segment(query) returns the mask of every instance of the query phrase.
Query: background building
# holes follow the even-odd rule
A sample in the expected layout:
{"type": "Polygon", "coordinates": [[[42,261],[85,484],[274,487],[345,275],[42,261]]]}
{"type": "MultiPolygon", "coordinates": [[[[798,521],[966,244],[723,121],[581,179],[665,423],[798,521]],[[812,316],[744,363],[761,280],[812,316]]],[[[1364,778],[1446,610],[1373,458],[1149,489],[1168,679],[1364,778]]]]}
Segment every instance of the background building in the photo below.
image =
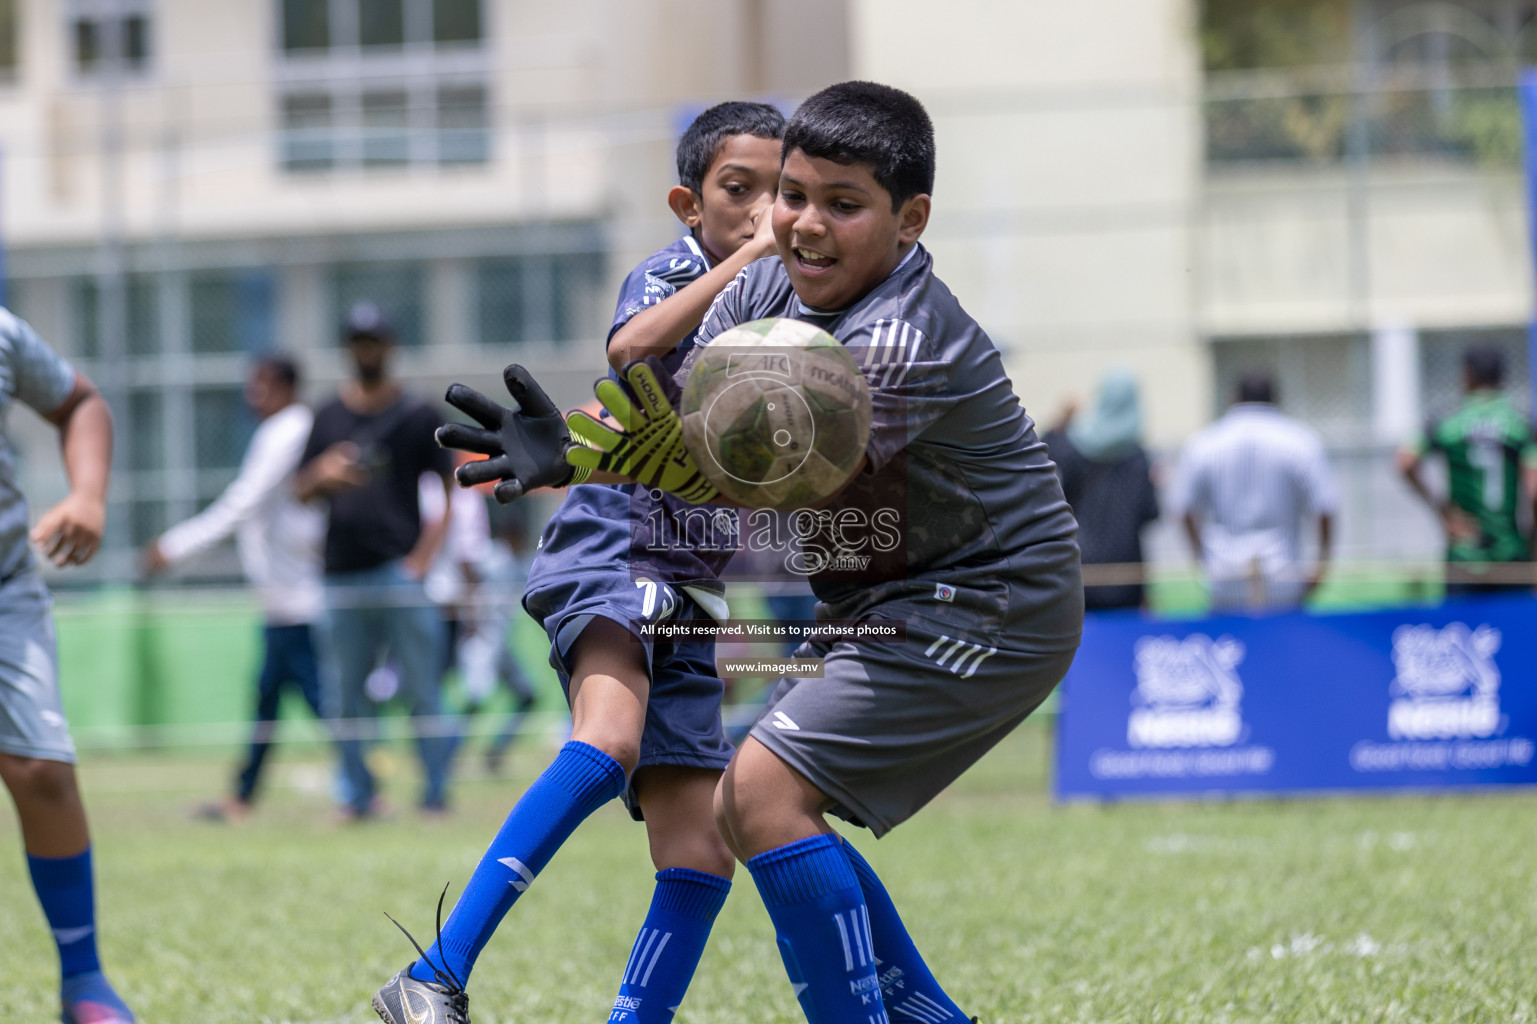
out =
{"type": "MultiPolygon", "coordinates": [[[[941,19],[915,0],[572,0],[559,6],[527,0],[0,0],[0,225],[6,249],[7,300],[108,390],[123,429],[110,550],[90,578],[126,579],[133,546],[213,496],[228,479],[249,428],[237,390],[250,354],[275,348],[300,354],[319,398],[342,372],[333,329],[345,304],[368,295],[387,307],[405,342],[402,370],[430,392],[452,379],[491,380],[505,361],[524,361],[567,403],[586,394],[620,275],[678,230],[663,202],[676,130],[706,103],[750,94],[792,104],[821,85],[855,75],[909,87],[931,107],[941,146],[935,217],[927,237],[946,280],[999,343],[1029,409],[1048,422],[1066,397],[1087,394],[1106,365],[1129,364],[1144,380],[1152,443],[1168,452],[1218,410],[1243,369],[1267,365],[1279,374],[1283,404],[1326,434],[1346,480],[1343,553],[1358,560],[1435,559],[1436,531],[1393,480],[1384,454],[1455,393],[1457,352],[1471,338],[1503,345],[1524,404],[1532,281],[1514,74],[1531,45],[1525,0],[1411,3],[1394,0],[1299,0],[1258,10],[1238,0],[1090,0],[1073,4],[956,0],[941,19]]],[[[28,483],[40,504],[62,486],[50,457],[28,483]]],[[[1186,558],[1166,528],[1152,547],[1161,562],[1186,558]]],[[[26,439],[47,435],[18,417],[26,439]]]]}

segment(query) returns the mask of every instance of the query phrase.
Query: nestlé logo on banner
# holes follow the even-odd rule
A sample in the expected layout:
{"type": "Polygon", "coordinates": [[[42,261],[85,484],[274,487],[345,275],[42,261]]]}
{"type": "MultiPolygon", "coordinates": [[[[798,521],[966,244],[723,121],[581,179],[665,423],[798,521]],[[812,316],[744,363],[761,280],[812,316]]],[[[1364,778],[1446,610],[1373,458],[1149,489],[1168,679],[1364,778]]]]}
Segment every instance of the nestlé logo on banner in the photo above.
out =
{"type": "Polygon", "coordinates": [[[1490,737],[1503,730],[1498,694],[1501,676],[1493,657],[1501,645],[1501,631],[1484,624],[1473,630],[1456,621],[1441,629],[1427,624],[1399,626],[1393,634],[1392,659],[1397,673],[1390,687],[1391,700],[1388,712],[1388,735],[1394,740],[1433,740],[1490,737]]]}
{"type": "Polygon", "coordinates": [[[1246,652],[1243,643],[1227,635],[1216,640],[1202,634],[1193,634],[1182,640],[1172,636],[1144,637],[1135,642],[1133,665],[1138,684],[1131,697],[1134,706],[1127,723],[1127,743],[1134,748],[1227,747],[1239,742],[1244,730],[1240,707],[1243,689],[1235,670],[1246,652]]]}

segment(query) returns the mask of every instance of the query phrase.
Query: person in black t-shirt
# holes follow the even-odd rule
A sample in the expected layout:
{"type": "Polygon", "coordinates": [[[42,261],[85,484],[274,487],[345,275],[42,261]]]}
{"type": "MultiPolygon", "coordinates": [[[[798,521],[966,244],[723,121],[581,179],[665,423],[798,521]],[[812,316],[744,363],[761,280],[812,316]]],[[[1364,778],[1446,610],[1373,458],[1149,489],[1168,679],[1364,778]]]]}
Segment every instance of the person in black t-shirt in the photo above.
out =
{"type": "Polygon", "coordinates": [[[442,416],[424,401],[401,388],[387,372],[395,334],[374,304],[361,302],[350,310],[342,332],[355,366],[355,377],[343,385],[337,397],[318,411],[294,484],[300,500],[322,499],[330,506],[324,553],[327,610],[324,640],[327,714],[336,721],[342,768],[348,792],[343,814],[358,820],[376,813],[376,784],[364,758],[364,742],[372,737],[373,706],[365,694],[365,679],[387,654],[398,672],[400,692],[415,722],[426,784],[421,805],[429,814],[445,810],[452,730],[440,721],[440,658],[444,624],[423,591],[422,578],[443,540],[447,520],[423,529],[418,502],[419,480],[424,473],[436,473],[449,487],[453,459],[433,439],[442,416]]]}
{"type": "Polygon", "coordinates": [[[1084,566],[1105,566],[1102,576],[1114,581],[1095,585],[1096,569],[1085,569],[1085,605],[1087,609],[1137,608],[1144,603],[1142,528],[1160,515],[1148,455],[1141,445],[1142,423],[1136,379],[1127,371],[1112,370],[1105,376],[1091,408],[1083,412],[1068,411],[1062,424],[1047,433],[1044,438],[1079,526],[1078,539],[1084,566]]]}

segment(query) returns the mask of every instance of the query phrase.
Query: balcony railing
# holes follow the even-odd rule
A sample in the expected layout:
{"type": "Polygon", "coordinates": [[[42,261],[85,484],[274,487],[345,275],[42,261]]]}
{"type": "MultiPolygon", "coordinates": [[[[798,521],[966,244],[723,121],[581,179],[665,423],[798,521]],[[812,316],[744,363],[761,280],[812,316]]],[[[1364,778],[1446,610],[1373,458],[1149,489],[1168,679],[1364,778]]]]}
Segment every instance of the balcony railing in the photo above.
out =
{"type": "Polygon", "coordinates": [[[1204,99],[1205,154],[1208,165],[1278,162],[1329,165],[1355,160],[1452,162],[1504,170],[1520,167],[1522,131],[1514,65],[1405,70],[1325,69],[1320,71],[1223,73],[1209,77],[1204,99]]]}

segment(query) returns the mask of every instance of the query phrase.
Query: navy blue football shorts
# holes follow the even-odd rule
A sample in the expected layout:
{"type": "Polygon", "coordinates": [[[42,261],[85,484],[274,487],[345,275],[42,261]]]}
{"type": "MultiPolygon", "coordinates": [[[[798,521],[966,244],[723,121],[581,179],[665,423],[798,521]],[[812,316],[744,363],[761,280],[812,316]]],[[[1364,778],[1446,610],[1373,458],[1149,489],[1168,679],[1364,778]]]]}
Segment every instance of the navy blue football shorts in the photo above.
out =
{"type": "MultiPolygon", "coordinates": [[[[565,576],[524,594],[524,607],[545,629],[551,644],[549,659],[570,702],[571,654],[577,639],[596,616],[621,625],[645,654],[651,685],[637,767],[672,765],[724,771],[734,751],[724,734],[721,719],[723,684],[716,670],[714,640],[642,640],[638,623],[710,618],[688,593],[661,582],[623,572],[590,572],[565,576]]],[[[633,788],[633,776],[622,797],[635,820],[643,819],[633,788]]]]}

